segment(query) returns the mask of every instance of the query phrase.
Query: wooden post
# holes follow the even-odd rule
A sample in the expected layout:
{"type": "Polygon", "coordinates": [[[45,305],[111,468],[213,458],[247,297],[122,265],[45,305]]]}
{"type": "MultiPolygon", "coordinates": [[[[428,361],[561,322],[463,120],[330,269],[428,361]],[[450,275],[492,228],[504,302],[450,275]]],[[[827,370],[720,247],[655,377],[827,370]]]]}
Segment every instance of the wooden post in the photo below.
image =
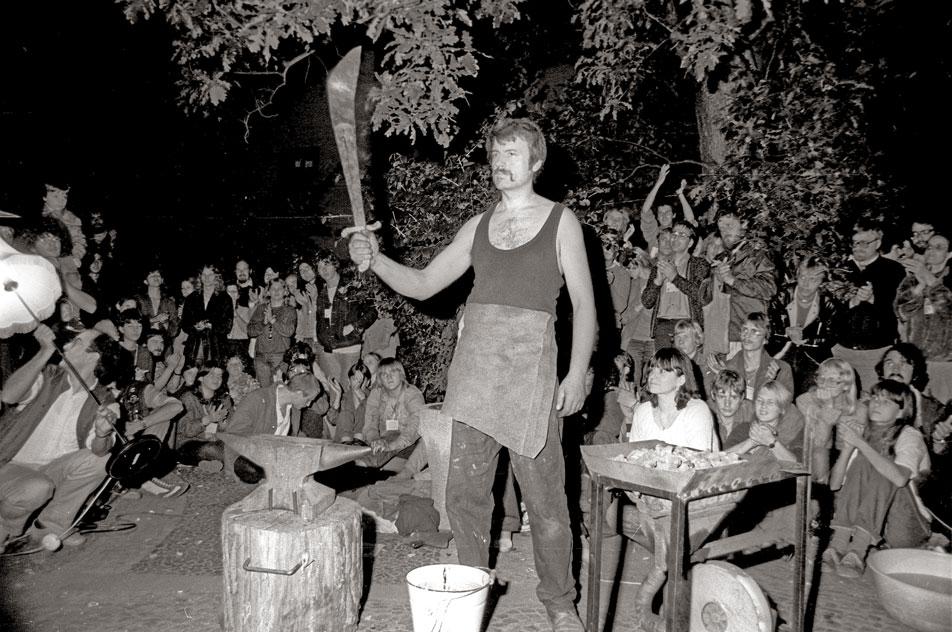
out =
{"type": "Polygon", "coordinates": [[[322,513],[308,520],[292,509],[266,509],[268,488],[261,486],[244,499],[230,506],[223,514],[222,531],[224,585],[224,632],[356,632],[363,579],[361,513],[358,504],[344,498],[338,498],[322,513]]]}

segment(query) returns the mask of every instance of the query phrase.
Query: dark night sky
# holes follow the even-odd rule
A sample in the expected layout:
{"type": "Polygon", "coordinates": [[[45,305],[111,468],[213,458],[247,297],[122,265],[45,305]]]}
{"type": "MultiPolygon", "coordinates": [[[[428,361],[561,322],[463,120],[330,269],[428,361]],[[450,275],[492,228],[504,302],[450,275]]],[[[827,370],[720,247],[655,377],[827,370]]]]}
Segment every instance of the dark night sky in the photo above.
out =
{"type": "MultiPolygon", "coordinates": [[[[303,213],[300,208],[283,208],[289,197],[275,198],[275,189],[306,186],[282,173],[295,154],[337,157],[320,125],[292,129],[257,127],[250,146],[241,140],[241,129],[227,110],[221,120],[184,117],[174,103],[173,83],[176,73],[161,24],[127,24],[119,7],[109,0],[10,3],[0,26],[0,67],[4,83],[0,96],[0,163],[4,184],[0,189],[0,209],[23,213],[38,212],[43,182],[49,179],[73,183],[73,206],[80,211],[99,208],[120,228],[127,245],[136,230],[151,230],[164,254],[172,244],[178,254],[206,246],[212,234],[219,246],[245,253],[264,237],[282,239],[290,233],[302,234],[301,222],[262,219],[303,213]],[[254,217],[235,216],[237,202],[250,199],[254,217]]],[[[869,141],[882,148],[884,163],[909,185],[909,207],[937,207],[944,203],[950,129],[946,100],[940,96],[949,88],[948,8],[907,7],[870,33],[870,40],[904,77],[880,92],[875,108],[878,124],[869,141]]],[[[297,116],[314,117],[314,94],[298,95],[297,116]]],[[[138,249],[129,256],[147,259],[158,255],[138,249]]],[[[310,219],[305,234],[323,230],[310,219]]]]}

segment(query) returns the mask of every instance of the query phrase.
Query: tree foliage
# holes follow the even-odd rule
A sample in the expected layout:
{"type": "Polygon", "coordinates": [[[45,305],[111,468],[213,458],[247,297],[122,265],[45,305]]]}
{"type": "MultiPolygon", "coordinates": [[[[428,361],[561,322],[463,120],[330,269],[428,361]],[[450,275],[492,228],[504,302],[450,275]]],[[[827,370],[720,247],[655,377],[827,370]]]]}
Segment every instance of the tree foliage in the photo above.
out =
{"type": "MultiPolygon", "coordinates": [[[[386,177],[392,223],[391,248],[406,264],[422,265],[453,236],[463,221],[487,207],[494,196],[481,163],[478,125],[459,126],[468,110],[534,115],[560,155],[551,155],[541,182],[542,192],[567,204],[594,226],[608,207],[637,208],[662,163],[697,165],[696,192],[714,207],[732,205],[751,216],[753,226],[789,264],[808,251],[841,261],[848,251],[841,235],[847,201],[864,200],[867,209],[889,205],[893,183],[881,172],[875,148],[869,142],[868,106],[889,67],[866,51],[870,23],[888,21],[892,2],[827,3],[820,0],[584,0],[567,6],[572,18],[554,34],[544,24],[553,4],[531,0],[303,1],[119,0],[131,21],[160,12],[173,30],[175,57],[183,69],[182,104],[195,109],[220,103],[247,73],[270,73],[283,80],[289,66],[330,40],[353,41],[364,34],[376,43],[377,85],[373,92],[373,128],[415,140],[426,134],[453,150],[434,160],[408,155],[393,156],[386,177]],[[713,159],[702,147],[713,135],[723,148],[713,159]],[[487,78],[491,85],[475,81],[484,67],[509,70],[487,78]],[[468,90],[478,87],[480,99],[471,99],[468,90]]],[[[406,364],[438,394],[452,342],[452,314],[411,303],[376,285],[378,304],[398,321],[412,356],[406,364]]]]}
{"type": "MultiPolygon", "coordinates": [[[[404,134],[414,141],[417,133],[430,134],[445,147],[457,130],[455,120],[467,95],[463,82],[479,73],[478,53],[470,31],[477,22],[486,21],[496,28],[519,17],[519,0],[414,0],[410,2],[371,0],[230,0],[222,3],[211,0],[117,0],[130,22],[161,16],[172,30],[174,58],[181,67],[180,104],[192,112],[223,103],[235,86],[248,76],[271,76],[278,82],[286,80],[288,70],[299,61],[312,55],[319,44],[329,42],[332,35],[350,27],[377,43],[381,52],[376,86],[371,94],[375,104],[372,119],[374,129],[382,129],[387,134],[404,134]]],[[[268,103],[266,88],[259,97],[259,103],[268,103]]]]}

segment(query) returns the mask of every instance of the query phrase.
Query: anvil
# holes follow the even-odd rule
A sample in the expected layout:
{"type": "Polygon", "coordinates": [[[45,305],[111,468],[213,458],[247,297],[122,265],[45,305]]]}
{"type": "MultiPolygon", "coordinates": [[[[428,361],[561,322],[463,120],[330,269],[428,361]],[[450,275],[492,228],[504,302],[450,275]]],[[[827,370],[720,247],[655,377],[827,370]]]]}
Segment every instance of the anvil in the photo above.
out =
{"type": "Polygon", "coordinates": [[[269,435],[243,436],[219,432],[217,436],[228,447],[262,467],[265,472],[265,480],[242,502],[247,510],[263,510],[284,509],[293,511],[305,520],[312,521],[335,502],[336,491],[315,481],[311,475],[317,472],[334,468],[371,453],[371,448],[344,445],[323,439],[269,435]]]}

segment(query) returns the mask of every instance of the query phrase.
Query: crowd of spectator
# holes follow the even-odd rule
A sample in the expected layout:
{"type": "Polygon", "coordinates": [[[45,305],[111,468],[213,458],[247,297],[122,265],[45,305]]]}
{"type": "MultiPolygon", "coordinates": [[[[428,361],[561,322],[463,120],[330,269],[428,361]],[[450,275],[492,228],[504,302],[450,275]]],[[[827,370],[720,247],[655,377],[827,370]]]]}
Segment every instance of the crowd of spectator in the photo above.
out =
{"type": "MultiPolygon", "coordinates": [[[[846,284],[829,283],[836,263],[805,252],[789,272],[778,266],[779,256],[749,231],[748,218],[730,207],[696,218],[683,180],[676,192],[680,210],[655,202],[670,171],[665,165],[640,211],[616,207],[604,213],[600,233],[604,270],[595,270],[598,309],[614,317],[601,318],[600,352],[593,355],[589,400],[573,421],[579,444],[657,439],[697,449],[763,454],[806,464],[828,509],[815,517],[833,533],[824,559],[845,577],[859,574],[871,545],[918,546],[942,529],[932,514],[949,518],[946,443],[952,431],[949,367],[952,362],[952,281],[949,274],[949,235],[931,219],[916,217],[908,236],[887,249],[885,226],[872,215],[857,218],[851,229],[851,255],[843,262],[846,284]]],[[[68,209],[68,189],[48,185],[41,216],[2,228],[2,238],[19,249],[45,257],[56,267],[64,292],[58,311],[31,336],[20,336],[0,346],[4,412],[0,425],[0,543],[23,532],[65,531],[70,516],[101,478],[114,430],[128,437],[151,433],[165,443],[171,464],[126,493],[182,494],[189,486],[174,466],[218,470],[251,484],[265,476],[259,465],[231,452],[216,434],[289,434],[366,445],[373,450],[357,466],[413,474],[427,467],[418,417],[428,405],[396,356],[396,337],[352,282],[353,267],[325,249],[298,256],[290,273],[281,274],[277,262],[258,277],[248,261],[237,257],[226,272],[210,262],[172,285],[160,265],[143,272],[141,289],[107,283],[111,270],[123,266],[114,253],[119,236],[94,214],[86,222],[68,209]],[[87,405],[76,378],[101,395],[98,407],[87,405]],[[82,375],[74,376],[58,365],[60,356],[71,359],[82,375]],[[7,439],[19,422],[18,439],[7,439]]]]}

